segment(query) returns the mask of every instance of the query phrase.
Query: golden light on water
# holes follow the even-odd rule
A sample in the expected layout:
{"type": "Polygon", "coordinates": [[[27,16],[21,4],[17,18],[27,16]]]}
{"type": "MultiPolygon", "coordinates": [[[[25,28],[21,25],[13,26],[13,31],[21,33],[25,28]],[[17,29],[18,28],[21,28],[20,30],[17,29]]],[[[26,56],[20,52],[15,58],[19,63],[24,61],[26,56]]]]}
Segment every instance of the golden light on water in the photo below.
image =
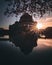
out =
{"type": "Polygon", "coordinates": [[[43,27],[42,23],[37,23],[37,26],[35,26],[39,29],[41,29],[43,27]]]}

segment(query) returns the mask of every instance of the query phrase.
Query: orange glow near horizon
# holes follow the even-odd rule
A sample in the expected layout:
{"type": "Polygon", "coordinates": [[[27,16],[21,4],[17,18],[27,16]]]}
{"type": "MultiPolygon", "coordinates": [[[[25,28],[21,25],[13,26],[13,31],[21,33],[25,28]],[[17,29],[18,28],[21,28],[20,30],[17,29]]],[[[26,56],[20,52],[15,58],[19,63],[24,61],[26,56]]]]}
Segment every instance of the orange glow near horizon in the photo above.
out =
{"type": "MultiPolygon", "coordinates": [[[[43,18],[37,19],[33,18],[35,23],[36,20],[37,24],[36,28],[41,29],[44,29],[48,27],[52,27],[52,17],[43,17],[45,18],[41,17],[43,18]],[[40,23],[40,24],[39,25],[39,23],[40,23]]],[[[9,29],[9,25],[13,25],[12,24],[16,22],[15,21],[14,22],[15,18],[13,18],[12,21],[9,21],[8,25],[6,22],[8,22],[4,20],[5,23],[2,23],[2,26],[0,23],[0,28],[9,29]],[[13,20],[13,19],[14,19],[14,20],[13,20]],[[10,23],[11,22],[11,24],[10,23]]],[[[34,27],[31,29],[34,29],[35,28],[35,24],[34,27]]]]}
{"type": "Polygon", "coordinates": [[[52,27],[52,17],[47,17],[49,18],[42,18],[38,20],[38,23],[42,23],[43,26],[40,28],[44,29],[48,27],[52,27]]]}

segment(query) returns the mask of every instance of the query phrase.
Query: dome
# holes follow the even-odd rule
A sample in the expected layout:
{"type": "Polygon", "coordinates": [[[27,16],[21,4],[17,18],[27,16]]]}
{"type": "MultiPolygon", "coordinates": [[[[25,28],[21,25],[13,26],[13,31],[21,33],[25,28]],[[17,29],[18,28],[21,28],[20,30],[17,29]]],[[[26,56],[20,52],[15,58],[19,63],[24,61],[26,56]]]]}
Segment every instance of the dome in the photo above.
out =
{"type": "Polygon", "coordinates": [[[32,16],[27,13],[26,13],[22,15],[19,22],[33,22],[32,16]]]}

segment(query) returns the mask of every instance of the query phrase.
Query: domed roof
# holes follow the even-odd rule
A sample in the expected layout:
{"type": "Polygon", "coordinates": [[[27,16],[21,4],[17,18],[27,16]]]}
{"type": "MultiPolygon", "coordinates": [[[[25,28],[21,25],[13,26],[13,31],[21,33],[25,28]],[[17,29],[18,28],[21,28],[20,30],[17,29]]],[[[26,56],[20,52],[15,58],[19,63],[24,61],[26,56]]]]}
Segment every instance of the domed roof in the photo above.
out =
{"type": "Polygon", "coordinates": [[[32,16],[27,13],[24,13],[21,17],[19,22],[33,22],[32,16]]]}

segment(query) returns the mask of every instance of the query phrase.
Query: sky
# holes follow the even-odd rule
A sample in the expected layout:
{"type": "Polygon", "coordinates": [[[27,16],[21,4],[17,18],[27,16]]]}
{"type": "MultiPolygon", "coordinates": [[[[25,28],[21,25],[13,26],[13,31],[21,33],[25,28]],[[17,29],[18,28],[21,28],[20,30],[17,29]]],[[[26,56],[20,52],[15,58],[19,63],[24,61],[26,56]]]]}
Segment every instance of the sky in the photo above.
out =
{"type": "MultiPolygon", "coordinates": [[[[0,0],[0,29],[2,27],[6,28],[10,27],[8,26],[14,24],[15,21],[20,19],[20,14],[17,19],[15,16],[12,16],[8,17],[4,15],[4,12],[7,6],[7,4],[4,0],[0,0]]],[[[37,19],[35,16],[34,21],[40,22],[38,23],[42,23],[42,27],[43,29],[47,27],[52,27],[52,11],[49,16],[47,13],[42,17],[40,18],[38,17],[37,19]]]]}

